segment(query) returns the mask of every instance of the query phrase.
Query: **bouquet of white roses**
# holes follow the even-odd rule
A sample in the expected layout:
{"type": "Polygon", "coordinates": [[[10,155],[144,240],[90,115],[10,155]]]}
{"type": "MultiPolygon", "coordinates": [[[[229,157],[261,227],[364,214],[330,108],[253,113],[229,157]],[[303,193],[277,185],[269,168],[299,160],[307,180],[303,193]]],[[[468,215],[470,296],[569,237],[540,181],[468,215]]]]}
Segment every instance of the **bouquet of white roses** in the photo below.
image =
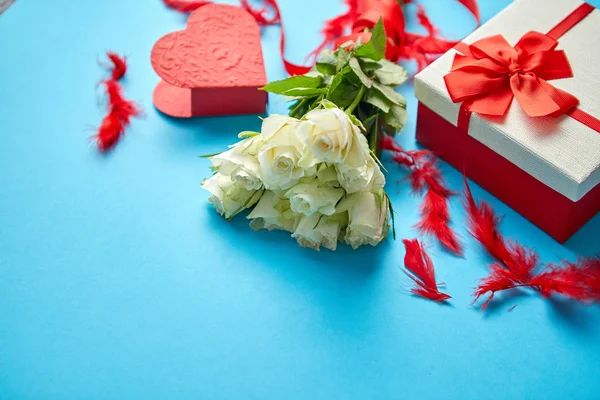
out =
{"type": "Polygon", "coordinates": [[[341,240],[356,248],[364,244],[376,245],[387,237],[393,213],[389,198],[383,189],[385,182],[376,153],[379,140],[385,132],[392,133],[402,128],[406,119],[406,100],[392,88],[406,81],[405,69],[382,59],[385,52],[385,32],[381,21],[373,30],[371,40],[365,45],[358,43],[340,47],[336,52],[324,51],[317,61],[316,70],[308,74],[270,83],[264,90],[290,97],[296,102],[290,107],[290,116],[272,115],[263,120],[261,132],[242,132],[239,136],[243,139],[227,151],[210,157],[215,175],[203,182],[202,187],[211,193],[210,202],[228,220],[245,209],[252,209],[248,216],[253,229],[282,230],[290,232],[300,245],[318,250],[323,246],[334,251],[341,240]]]}

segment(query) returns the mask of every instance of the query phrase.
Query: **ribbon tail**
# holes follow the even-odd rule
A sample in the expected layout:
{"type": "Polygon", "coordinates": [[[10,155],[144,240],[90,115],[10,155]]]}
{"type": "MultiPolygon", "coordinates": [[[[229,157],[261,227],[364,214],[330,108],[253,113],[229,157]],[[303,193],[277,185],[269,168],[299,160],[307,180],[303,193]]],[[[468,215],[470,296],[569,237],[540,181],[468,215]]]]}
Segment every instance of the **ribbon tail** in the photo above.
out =
{"type": "Polygon", "coordinates": [[[283,64],[285,69],[288,74],[292,76],[299,75],[303,75],[309,72],[316,61],[316,56],[312,65],[306,66],[298,65],[290,62],[286,59],[285,54],[285,30],[283,21],[279,7],[276,0],[272,0],[268,2],[274,10],[280,25],[280,53],[283,64]]]}
{"type": "Polygon", "coordinates": [[[514,96],[509,86],[492,93],[487,94],[483,97],[473,100],[469,108],[471,112],[473,112],[484,115],[493,116],[501,116],[505,115],[514,97],[514,96]]]}
{"type": "Polygon", "coordinates": [[[579,105],[579,101],[576,97],[569,93],[561,89],[555,87],[543,80],[540,81],[541,86],[557,105],[559,109],[550,115],[556,117],[566,113],[578,105],[579,105]]]}
{"type": "Polygon", "coordinates": [[[578,104],[577,98],[561,90],[554,87],[545,81],[534,76],[528,75],[514,75],[510,81],[510,85],[517,100],[527,115],[531,117],[538,117],[552,115],[556,116],[563,114],[571,108],[578,104]]]}

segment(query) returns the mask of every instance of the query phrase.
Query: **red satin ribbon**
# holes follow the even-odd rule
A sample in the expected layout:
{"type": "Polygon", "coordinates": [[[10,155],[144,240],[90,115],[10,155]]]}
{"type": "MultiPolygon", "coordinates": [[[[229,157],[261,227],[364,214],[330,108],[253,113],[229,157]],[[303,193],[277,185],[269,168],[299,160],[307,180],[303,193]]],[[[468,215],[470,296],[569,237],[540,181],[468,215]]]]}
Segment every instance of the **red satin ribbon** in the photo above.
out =
{"type": "Polygon", "coordinates": [[[557,40],[594,10],[593,6],[584,3],[559,23],[546,35],[536,32],[529,32],[513,47],[500,35],[488,37],[469,45],[460,42],[455,47],[461,54],[456,55],[450,72],[444,78],[449,94],[454,102],[462,102],[459,112],[458,127],[467,132],[472,112],[490,116],[504,116],[515,97],[526,114],[531,117],[568,115],[600,133],[600,120],[575,107],[579,104],[578,99],[572,95],[551,85],[548,80],[567,78],[574,76],[564,51],[555,49],[558,44],[557,40]]]}
{"type": "Polygon", "coordinates": [[[249,5],[248,0],[240,0],[242,7],[252,14],[260,25],[271,25],[279,23],[280,27],[280,55],[286,71],[289,75],[302,75],[308,72],[312,69],[312,65],[304,66],[295,64],[288,61],[285,56],[285,32],[280,10],[276,0],[263,0],[265,7],[259,10],[254,9],[249,5]],[[269,12],[268,7],[272,7],[273,16],[269,17],[267,15],[269,12]]]}

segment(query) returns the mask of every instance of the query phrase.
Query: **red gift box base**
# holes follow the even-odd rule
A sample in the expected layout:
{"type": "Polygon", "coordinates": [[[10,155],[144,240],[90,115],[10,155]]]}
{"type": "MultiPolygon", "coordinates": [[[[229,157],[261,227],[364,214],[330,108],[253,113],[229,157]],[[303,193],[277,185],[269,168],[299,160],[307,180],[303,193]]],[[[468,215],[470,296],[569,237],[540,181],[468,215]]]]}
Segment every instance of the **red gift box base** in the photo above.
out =
{"type": "Polygon", "coordinates": [[[465,172],[468,177],[536,225],[552,237],[561,243],[567,240],[600,210],[600,185],[598,185],[577,202],[572,201],[544,184],[470,136],[464,133],[421,103],[419,103],[417,126],[417,141],[434,152],[438,156],[459,170],[465,172]]]}

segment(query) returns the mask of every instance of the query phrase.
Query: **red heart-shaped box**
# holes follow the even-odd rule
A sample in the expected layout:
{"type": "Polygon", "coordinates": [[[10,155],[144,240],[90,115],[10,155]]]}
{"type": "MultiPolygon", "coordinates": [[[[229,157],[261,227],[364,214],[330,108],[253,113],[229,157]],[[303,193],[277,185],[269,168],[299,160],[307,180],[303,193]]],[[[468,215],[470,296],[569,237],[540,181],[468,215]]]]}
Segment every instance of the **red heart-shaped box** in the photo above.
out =
{"type": "Polygon", "coordinates": [[[163,79],[154,90],[153,99],[155,107],[165,114],[176,117],[186,117],[239,114],[261,114],[266,112],[267,93],[258,89],[267,83],[260,41],[260,29],[254,18],[243,9],[231,5],[209,4],[193,12],[189,17],[186,29],[165,35],[156,42],[151,53],[151,62],[155,71],[163,79]]]}

